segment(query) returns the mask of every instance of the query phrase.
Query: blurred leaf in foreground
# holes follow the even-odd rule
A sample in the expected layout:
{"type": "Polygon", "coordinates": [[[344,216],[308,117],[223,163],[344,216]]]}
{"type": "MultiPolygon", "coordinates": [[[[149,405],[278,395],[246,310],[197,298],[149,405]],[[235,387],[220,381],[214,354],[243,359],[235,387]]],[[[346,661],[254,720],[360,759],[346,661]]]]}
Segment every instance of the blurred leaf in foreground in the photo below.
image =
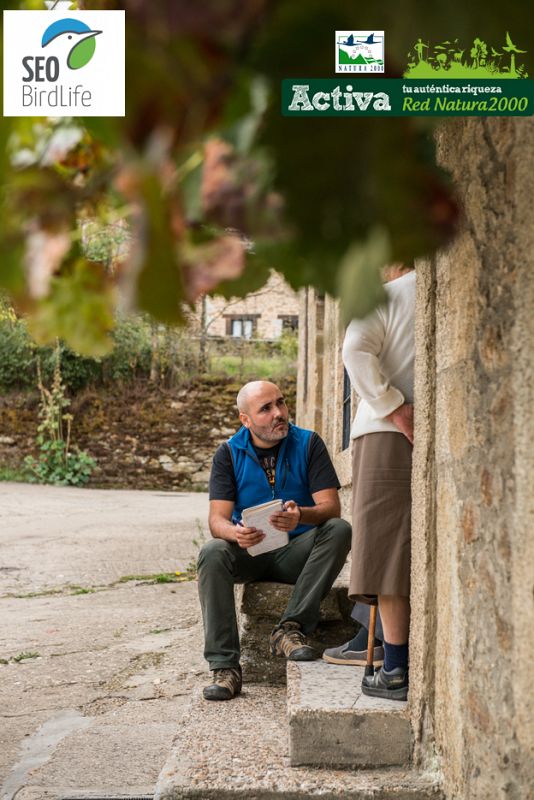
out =
{"type": "Polygon", "coordinates": [[[111,350],[112,341],[109,335],[113,327],[113,309],[114,303],[113,292],[108,281],[98,265],[90,265],[81,258],[72,264],[71,272],[52,279],[49,294],[35,308],[34,313],[29,315],[29,331],[38,344],[50,344],[58,337],[69,343],[76,352],[94,356],[104,355],[111,350]]]}
{"type": "Polygon", "coordinates": [[[383,286],[381,268],[391,260],[391,249],[387,233],[384,229],[375,228],[371,233],[366,241],[352,246],[341,262],[338,275],[337,293],[341,299],[342,317],[344,324],[348,324],[353,318],[364,318],[378,306],[387,301],[387,296],[383,286]]]}

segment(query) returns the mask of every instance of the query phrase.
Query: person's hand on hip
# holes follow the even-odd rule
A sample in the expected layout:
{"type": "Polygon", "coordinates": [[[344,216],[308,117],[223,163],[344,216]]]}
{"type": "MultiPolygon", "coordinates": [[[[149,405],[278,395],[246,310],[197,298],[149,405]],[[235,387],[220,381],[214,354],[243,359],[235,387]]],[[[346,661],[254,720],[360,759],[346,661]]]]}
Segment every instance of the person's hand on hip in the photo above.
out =
{"type": "Polygon", "coordinates": [[[390,421],[398,428],[400,432],[404,434],[409,441],[413,444],[414,426],[414,405],[410,403],[404,403],[385,418],[390,421]]]}

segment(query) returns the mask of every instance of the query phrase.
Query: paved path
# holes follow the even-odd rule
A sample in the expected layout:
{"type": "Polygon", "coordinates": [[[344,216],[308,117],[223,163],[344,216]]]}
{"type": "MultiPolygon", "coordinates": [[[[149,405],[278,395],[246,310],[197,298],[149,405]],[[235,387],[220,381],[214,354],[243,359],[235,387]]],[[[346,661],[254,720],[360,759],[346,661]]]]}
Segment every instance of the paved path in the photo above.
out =
{"type": "Polygon", "coordinates": [[[88,490],[0,483],[0,770],[1,800],[54,800],[73,794],[150,794],[178,728],[192,689],[206,677],[196,583],[153,583],[142,580],[119,582],[121,578],[183,571],[194,560],[203,537],[207,537],[207,494],[88,490]]]}

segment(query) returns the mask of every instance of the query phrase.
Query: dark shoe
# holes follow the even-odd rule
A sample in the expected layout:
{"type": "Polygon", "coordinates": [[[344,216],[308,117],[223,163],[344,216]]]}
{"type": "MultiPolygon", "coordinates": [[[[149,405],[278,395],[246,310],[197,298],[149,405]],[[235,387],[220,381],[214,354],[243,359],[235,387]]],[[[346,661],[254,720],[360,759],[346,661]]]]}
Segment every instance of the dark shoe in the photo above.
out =
{"type": "Polygon", "coordinates": [[[364,676],[362,683],[362,693],[368,696],[377,697],[388,699],[404,701],[407,700],[408,690],[408,670],[398,667],[387,673],[383,667],[371,676],[364,676]]]}
{"type": "MultiPolygon", "coordinates": [[[[351,641],[340,646],[326,649],[323,653],[323,660],[329,663],[336,664],[341,664],[359,666],[365,666],[367,662],[367,649],[355,650],[350,649],[351,641]]],[[[373,652],[373,662],[375,666],[382,666],[384,658],[384,651],[382,646],[375,646],[373,652]]]]}
{"type": "Polygon", "coordinates": [[[275,656],[281,656],[293,661],[309,661],[317,659],[318,655],[311,646],[307,645],[299,623],[292,621],[286,621],[274,628],[270,637],[270,642],[271,654],[275,656]]]}
{"type": "Polygon", "coordinates": [[[207,700],[214,700],[219,701],[231,699],[236,696],[241,692],[242,684],[242,676],[241,667],[236,668],[230,668],[214,669],[213,674],[214,680],[212,684],[203,688],[203,697],[207,700]]]}

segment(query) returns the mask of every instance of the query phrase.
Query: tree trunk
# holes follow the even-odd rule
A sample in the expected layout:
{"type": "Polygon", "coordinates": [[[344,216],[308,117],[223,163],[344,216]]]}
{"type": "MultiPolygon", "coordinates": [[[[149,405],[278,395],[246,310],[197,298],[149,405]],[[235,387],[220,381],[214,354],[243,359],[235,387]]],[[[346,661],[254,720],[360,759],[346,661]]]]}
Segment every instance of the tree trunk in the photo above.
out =
{"type": "Polygon", "coordinates": [[[151,352],[150,373],[149,380],[153,383],[158,383],[159,377],[159,340],[158,327],[157,323],[153,322],[151,324],[151,352]]]}
{"type": "Polygon", "coordinates": [[[207,372],[207,298],[205,294],[201,301],[200,339],[199,342],[199,371],[201,375],[207,372]]]}

